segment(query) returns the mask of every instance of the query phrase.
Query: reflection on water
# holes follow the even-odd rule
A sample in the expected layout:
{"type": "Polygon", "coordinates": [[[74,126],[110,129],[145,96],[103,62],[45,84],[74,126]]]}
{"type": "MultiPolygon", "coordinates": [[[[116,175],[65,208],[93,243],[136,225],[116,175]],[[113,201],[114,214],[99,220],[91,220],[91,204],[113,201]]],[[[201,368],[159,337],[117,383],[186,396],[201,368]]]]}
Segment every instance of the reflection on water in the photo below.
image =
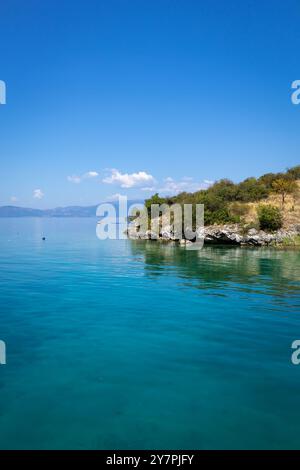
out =
{"type": "Polygon", "coordinates": [[[145,272],[150,276],[160,276],[174,270],[186,286],[192,286],[210,293],[213,288],[215,295],[219,289],[219,294],[226,295],[226,289],[235,289],[248,292],[259,292],[266,295],[274,295],[278,297],[294,297],[295,301],[299,301],[300,275],[300,251],[294,250],[280,250],[269,248],[245,248],[222,246],[205,247],[198,251],[189,251],[172,244],[160,243],[148,241],[131,241],[132,254],[141,258],[145,264],[145,272]]]}

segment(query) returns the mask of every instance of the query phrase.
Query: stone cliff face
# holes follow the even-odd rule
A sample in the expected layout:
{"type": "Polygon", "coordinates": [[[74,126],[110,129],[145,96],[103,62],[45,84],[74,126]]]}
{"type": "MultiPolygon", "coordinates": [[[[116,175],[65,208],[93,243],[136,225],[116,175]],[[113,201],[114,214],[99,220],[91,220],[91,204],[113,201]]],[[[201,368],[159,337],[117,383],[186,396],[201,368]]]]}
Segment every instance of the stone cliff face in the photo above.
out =
{"type": "MultiPolygon", "coordinates": [[[[287,240],[291,240],[296,236],[300,234],[300,225],[294,225],[285,230],[281,229],[275,232],[270,233],[252,228],[246,231],[243,227],[237,224],[232,225],[214,225],[205,227],[198,233],[198,237],[204,239],[204,244],[227,244],[243,246],[243,245],[256,246],[260,246],[277,245],[282,243],[287,240]]],[[[184,238],[179,238],[170,225],[165,225],[158,235],[150,230],[144,231],[137,231],[138,227],[134,221],[128,228],[127,234],[130,239],[172,241],[176,241],[183,246],[193,242],[184,238]]]]}

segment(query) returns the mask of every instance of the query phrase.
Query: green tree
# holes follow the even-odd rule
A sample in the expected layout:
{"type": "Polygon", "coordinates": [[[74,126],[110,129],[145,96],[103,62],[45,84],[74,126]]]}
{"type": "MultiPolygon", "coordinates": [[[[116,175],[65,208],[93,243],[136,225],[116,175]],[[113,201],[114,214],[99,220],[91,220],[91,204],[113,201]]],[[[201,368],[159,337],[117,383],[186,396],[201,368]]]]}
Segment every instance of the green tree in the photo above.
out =
{"type": "Polygon", "coordinates": [[[272,184],[273,191],[278,194],[281,195],[282,201],[282,207],[284,207],[285,202],[287,194],[292,194],[297,191],[297,186],[296,182],[291,179],[287,178],[280,178],[275,180],[272,184]]]}
{"type": "Polygon", "coordinates": [[[237,200],[245,202],[252,202],[260,200],[268,196],[268,191],[264,183],[260,181],[253,177],[251,177],[238,184],[237,191],[237,200]]]}
{"type": "Polygon", "coordinates": [[[259,182],[265,185],[265,186],[269,193],[272,189],[272,185],[275,180],[279,178],[284,177],[284,174],[282,173],[267,173],[258,178],[258,182],[259,182]]]}
{"type": "Polygon", "coordinates": [[[211,193],[223,201],[229,202],[230,201],[234,201],[236,198],[237,191],[237,187],[231,180],[225,179],[221,179],[215,183],[208,189],[208,193],[211,193]]]}
{"type": "Polygon", "coordinates": [[[158,193],[156,193],[150,198],[145,200],[145,206],[147,209],[149,216],[151,213],[151,205],[154,204],[159,204],[159,205],[163,204],[167,202],[166,198],[164,198],[160,197],[158,193]]]}
{"type": "Polygon", "coordinates": [[[297,166],[290,168],[287,171],[287,175],[293,179],[295,180],[300,179],[300,165],[297,165],[297,166]]]}

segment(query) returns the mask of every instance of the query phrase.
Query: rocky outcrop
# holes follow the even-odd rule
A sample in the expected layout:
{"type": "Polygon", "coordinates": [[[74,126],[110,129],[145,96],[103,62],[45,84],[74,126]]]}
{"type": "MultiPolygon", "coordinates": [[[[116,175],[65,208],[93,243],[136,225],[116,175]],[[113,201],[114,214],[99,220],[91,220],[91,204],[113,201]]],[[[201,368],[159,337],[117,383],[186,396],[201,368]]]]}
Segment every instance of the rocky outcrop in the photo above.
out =
{"type": "MultiPolygon", "coordinates": [[[[256,246],[260,246],[277,245],[300,234],[300,225],[295,225],[287,229],[281,229],[272,233],[268,233],[264,231],[253,228],[246,230],[241,226],[237,224],[232,225],[213,225],[202,228],[197,234],[198,238],[204,238],[204,244],[227,244],[243,246],[243,245],[256,246]]],[[[170,225],[163,227],[158,237],[158,235],[150,230],[137,232],[137,227],[134,222],[128,228],[127,233],[128,237],[132,239],[152,240],[171,241],[178,241],[181,247],[193,242],[184,238],[179,239],[173,231],[170,225]]]]}
{"type": "Polygon", "coordinates": [[[300,232],[296,226],[286,230],[281,229],[272,233],[267,232],[253,228],[245,231],[240,225],[224,225],[222,226],[209,226],[204,228],[204,239],[206,243],[224,243],[240,245],[264,246],[282,243],[284,240],[295,237],[300,232]]]}

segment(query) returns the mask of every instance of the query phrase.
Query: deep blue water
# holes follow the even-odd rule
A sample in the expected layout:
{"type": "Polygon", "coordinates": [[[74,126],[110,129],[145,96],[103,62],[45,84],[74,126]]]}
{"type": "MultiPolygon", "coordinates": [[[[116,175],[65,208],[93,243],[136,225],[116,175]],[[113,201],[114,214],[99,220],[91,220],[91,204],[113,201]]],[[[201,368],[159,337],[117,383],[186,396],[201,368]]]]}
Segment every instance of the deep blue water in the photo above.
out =
{"type": "Polygon", "coordinates": [[[100,241],[95,236],[96,223],[95,219],[0,219],[0,338],[7,344],[7,365],[0,366],[0,447],[8,449],[149,449],[300,448],[300,367],[291,364],[291,342],[300,337],[300,252],[289,250],[224,248],[220,247],[205,248],[198,252],[152,242],[100,241]]]}

